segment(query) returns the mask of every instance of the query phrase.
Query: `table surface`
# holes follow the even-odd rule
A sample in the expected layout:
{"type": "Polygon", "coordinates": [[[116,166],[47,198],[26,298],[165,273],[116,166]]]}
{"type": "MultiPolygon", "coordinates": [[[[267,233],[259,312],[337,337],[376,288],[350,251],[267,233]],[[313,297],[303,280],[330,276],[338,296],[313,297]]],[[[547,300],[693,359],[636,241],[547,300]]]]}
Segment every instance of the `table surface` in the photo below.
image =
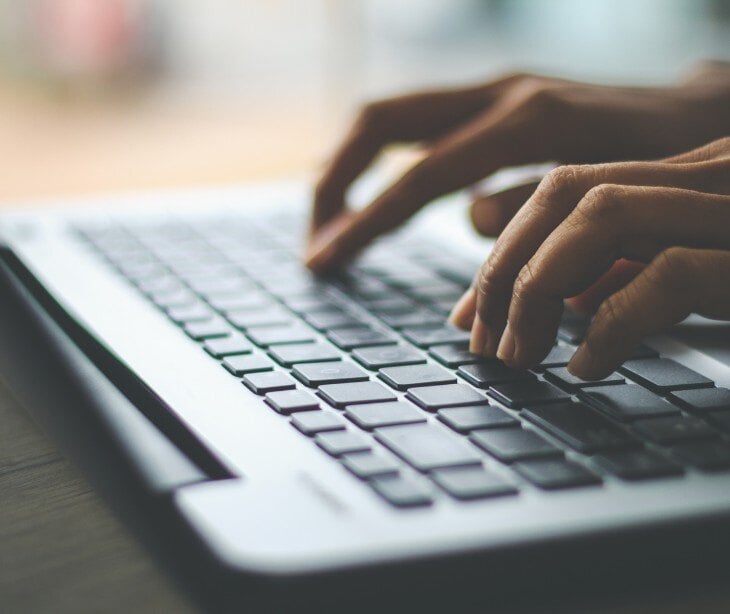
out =
{"type": "MultiPolygon", "coordinates": [[[[204,105],[185,107],[146,101],[123,107],[116,104],[95,104],[63,109],[25,94],[0,90],[0,167],[5,170],[0,186],[0,201],[157,186],[195,184],[264,178],[316,166],[320,153],[313,135],[302,129],[287,131],[286,117],[271,109],[255,112],[233,105],[216,108],[214,114],[204,105]],[[196,144],[181,152],[180,142],[196,144]]],[[[39,430],[7,390],[0,384],[0,599],[1,612],[189,612],[194,608],[179,594],[141,546],[89,487],[88,483],[39,430]]],[[[675,603],[644,603],[596,611],[610,613],[730,612],[730,597],[696,595],[675,603]]]]}

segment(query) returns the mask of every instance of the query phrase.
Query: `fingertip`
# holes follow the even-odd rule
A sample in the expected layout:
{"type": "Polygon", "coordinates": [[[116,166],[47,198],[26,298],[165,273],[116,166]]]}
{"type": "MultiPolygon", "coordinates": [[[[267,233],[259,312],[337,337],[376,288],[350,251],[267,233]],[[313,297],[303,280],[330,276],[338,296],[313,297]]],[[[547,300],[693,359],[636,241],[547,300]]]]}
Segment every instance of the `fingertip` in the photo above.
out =
{"type": "Polygon", "coordinates": [[[481,318],[476,312],[472,326],[469,348],[469,352],[478,355],[483,355],[485,347],[488,341],[488,335],[487,330],[481,318]]]}
{"type": "Polygon", "coordinates": [[[472,286],[460,298],[453,307],[448,317],[449,323],[467,331],[473,324],[476,306],[476,292],[472,286]]]}

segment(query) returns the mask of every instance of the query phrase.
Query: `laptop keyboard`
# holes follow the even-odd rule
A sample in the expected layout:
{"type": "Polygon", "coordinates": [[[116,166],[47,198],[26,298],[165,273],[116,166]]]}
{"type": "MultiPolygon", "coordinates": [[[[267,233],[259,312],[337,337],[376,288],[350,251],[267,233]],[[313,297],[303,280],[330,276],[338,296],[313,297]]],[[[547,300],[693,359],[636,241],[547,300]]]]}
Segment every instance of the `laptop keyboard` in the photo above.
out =
{"type": "Polygon", "coordinates": [[[454,256],[445,248],[397,238],[380,241],[360,260],[332,279],[316,279],[301,266],[295,245],[302,232],[293,218],[232,216],[187,223],[184,218],[161,222],[76,227],[75,235],[168,317],[169,321],[241,383],[242,393],[259,396],[263,411],[273,411],[395,507],[418,507],[433,504],[439,497],[467,500],[514,496],[531,487],[547,491],[600,486],[608,479],[635,481],[678,477],[688,472],[730,470],[730,390],[716,387],[710,379],[643,346],[615,373],[598,382],[584,382],[571,375],[565,367],[588,326],[587,320],[570,312],[565,314],[555,347],[537,369],[517,372],[495,359],[484,359],[467,352],[468,334],[445,323],[448,312],[469,283],[477,264],[454,256]]]}

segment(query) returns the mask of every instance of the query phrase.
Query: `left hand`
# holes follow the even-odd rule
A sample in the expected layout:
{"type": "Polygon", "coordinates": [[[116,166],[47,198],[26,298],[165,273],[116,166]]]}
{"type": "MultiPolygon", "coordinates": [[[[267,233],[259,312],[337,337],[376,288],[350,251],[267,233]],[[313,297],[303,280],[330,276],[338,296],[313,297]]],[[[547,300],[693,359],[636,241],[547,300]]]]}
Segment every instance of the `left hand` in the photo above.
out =
{"type": "Polygon", "coordinates": [[[496,355],[514,368],[527,368],[539,363],[553,346],[565,299],[591,290],[593,302],[600,303],[587,334],[568,367],[573,374],[588,380],[605,377],[622,363],[644,336],[664,329],[694,312],[715,319],[730,319],[730,136],[700,148],[659,162],[626,162],[558,167],[547,176],[506,227],[472,287],[454,308],[451,318],[456,325],[472,327],[471,351],[488,356],[496,355]],[[648,263],[643,270],[621,259],[648,263]]]}

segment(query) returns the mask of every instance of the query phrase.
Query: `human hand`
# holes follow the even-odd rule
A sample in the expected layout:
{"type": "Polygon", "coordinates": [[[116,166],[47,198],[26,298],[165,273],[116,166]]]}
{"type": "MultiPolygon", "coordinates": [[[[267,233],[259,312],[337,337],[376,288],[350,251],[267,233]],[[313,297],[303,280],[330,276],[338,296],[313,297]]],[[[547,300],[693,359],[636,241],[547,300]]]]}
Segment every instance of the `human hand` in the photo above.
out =
{"type": "Polygon", "coordinates": [[[640,273],[635,267],[618,285],[605,282],[592,297],[599,306],[585,338],[568,365],[572,373],[584,379],[602,379],[622,363],[645,335],[652,334],[680,321],[693,312],[715,319],[730,319],[730,136],[700,148],[659,162],[624,162],[560,167],[549,173],[501,234],[473,286],[457,304],[450,319],[460,327],[472,326],[471,351],[488,356],[496,355],[514,368],[530,368],[546,356],[556,336],[564,300],[586,291],[621,259],[649,263],[640,273]]]}
{"type": "MultiPolygon", "coordinates": [[[[679,86],[667,88],[632,88],[599,86],[529,75],[512,75],[472,88],[422,93],[376,102],[364,108],[318,184],[306,260],[311,269],[322,273],[339,265],[380,234],[394,228],[432,199],[468,186],[503,167],[553,160],[565,163],[582,163],[626,159],[655,158],[690,149],[730,131],[727,109],[730,96],[730,71],[725,64],[709,64],[679,86]],[[346,208],[346,189],[366,169],[384,147],[395,142],[420,143],[425,149],[425,157],[363,210],[355,213],[346,208]]],[[[535,188],[528,186],[476,201],[471,211],[474,224],[482,233],[497,235],[535,188]]]]}

